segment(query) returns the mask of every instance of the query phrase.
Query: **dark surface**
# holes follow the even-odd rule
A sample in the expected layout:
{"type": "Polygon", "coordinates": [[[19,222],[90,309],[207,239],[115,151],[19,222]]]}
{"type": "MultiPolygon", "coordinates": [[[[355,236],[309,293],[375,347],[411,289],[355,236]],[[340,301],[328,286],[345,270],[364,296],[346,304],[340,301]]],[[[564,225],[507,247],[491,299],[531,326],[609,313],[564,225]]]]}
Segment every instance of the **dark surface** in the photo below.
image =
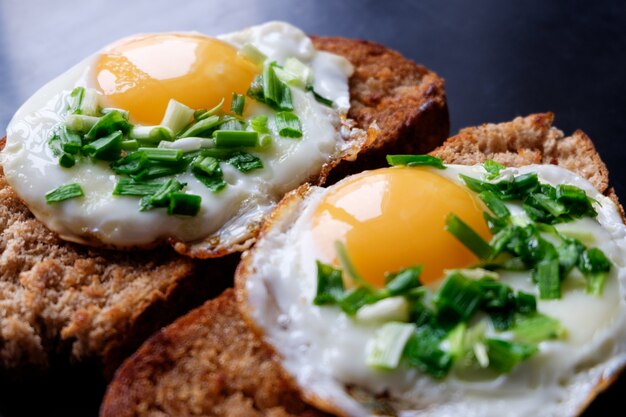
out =
{"type": "MultiPolygon", "coordinates": [[[[200,1],[114,0],[102,1],[66,0],[62,1],[0,0],[0,131],[4,128],[19,105],[45,83],[99,48],[123,36],[135,33],[177,30],[196,30],[209,34],[224,33],[269,20],[287,20],[309,33],[369,39],[380,42],[433,69],[446,79],[453,133],[463,126],[502,121],[533,112],[552,111],[556,113],[556,125],[567,133],[579,128],[590,135],[608,166],[618,194],[626,198],[626,150],[623,139],[626,134],[626,4],[620,1],[608,2],[548,1],[537,0],[512,3],[499,0],[483,1],[304,1],[200,1]]],[[[29,389],[0,386],[0,417],[14,417],[32,415],[96,416],[102,385],[80,376],[63,374],[29,389]]],[[[620,394],[626,392],[626,376],[594,402],[584,417],[623,415],[620,394]]]]}

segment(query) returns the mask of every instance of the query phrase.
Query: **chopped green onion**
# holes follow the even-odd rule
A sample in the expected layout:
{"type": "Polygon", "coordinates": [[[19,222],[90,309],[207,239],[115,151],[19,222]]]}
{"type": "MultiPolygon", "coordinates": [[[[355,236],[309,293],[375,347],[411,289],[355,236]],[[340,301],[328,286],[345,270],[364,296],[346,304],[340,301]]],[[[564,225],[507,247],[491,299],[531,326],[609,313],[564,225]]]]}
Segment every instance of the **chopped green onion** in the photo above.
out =
{"type": "Polygon", "coordinates": [[[237,115],[241,116],[243,113],[245,102],[245,96],[241,94],[238,94],[233,92],[232,95],[231,108],[231,112],[237,115]]]}
{"type": "Polygon", "coordinates": [[[558,259],[546,259],[538,263],[535,270],[534,275],[538,283],[540,298],[543,299],[557,299],[561,298],[561,281],[559,271],[559,263],[558,259]]]}
{"type": "Polygon", "coordinates": [[[326,106],[331,107],[333,106],[333,101],[329,99],[324,97],[315,91],[313,86],[309,84],[306,88],[306,91],[308,91],[312,93],[316,101],[326,106]]]}
{"type": "Polygon", "coordinates": [[[70,154],[66,153],[63,153],[59,159],[59,165],[65,168],[70,168],[75,165],[76,161],[75,157],[70,154]]]}
{"type": "Polygon", "coordinates": [[[69,184],[63,185],[45,194],[45,199],[48,204],[60,202],[70,199],[85,196],[81,187],[78,183],[69,184]]]}
{"type": "Polygon", "coordinates": [[[185,128],[190,122],[194,114],[194,110],[183,104],[173,99],[170,99],[163,118],[160,125],[168,127],[174,134],[177,134],[185,128]]]}
{"type": "Polygon", "coordinates": [[[392,321],[398,321],[405,322],[409,320],[410,316],[410,308],[409,303],[405,297],[401,296],[396,296],[394,297],[384,298],[367,305],[362,306],[356,313],[355,319],[360,322],[367,323],[378,323],[392,321]]]}
{"type": "Polygon", "coordinates": [[[128,155],[113,162],[111,165],[112,170],[117,174],[125,174],[129,175],[138,173],[147,166],[148,161],[143,152],[135,152],[128,155]]]}
{"type": "Polygon", "coordinates": [[[273,141],[273,139],[271,135],[267,134],[260,134],[258,140],[257,146],[260,148],[267,148],[272,145],[273,141]]]}
{"type": "Polygon", "coordinates": [[[142,152],[145,157],[149,160],[168,162],[175,162],[180,161],[183,155],[183,151],[180,149],[151,148],[142,148],[144,147],[138,149],[138,152],[142,152]]]}
{"type": "Polygon", "coordinates": [[[135,151],[139,148],[139,144],[137,140],[126,140],[121,142],[121,146],[123,150],[128,151],[135,151]]]}
{"type": "Polygon", "coordinates": [[[76,132],[85,133],[89,131],[93,128],[100,119],[99,117],[88,116],[84,115],[76,114],[71,114],[66,117],[65,123],[68,129],[76,132]]]}
{"type": "Polygon", "coordinates": [[[542,210],[557,218],[568,212],[567,211],[566,207],[562,204],[552,199],[548,196],[544,194],[540,193],[533,193],[528,196],[525,202],[525,205],[529,205],[537,209],[542,210]]]}
{"type": "Polygon", "coordinates": [[[219,116],[214,115],[203,119],[196,123],[192,125],[187,129],[180,135],[181,138],[190,137],[206,137],[210,136],[213,132],[215,128],[219,126],[221,122],[219,116]]]}
{"type": "Polygon", "coordinates": [[[483,165],[484,169],[488,172],[487,179],[492,180],[496,178],[500,175],[500,171],[505,168],[505,166],[493,160],[489,159],[483,163],[483,165]]]}
{"type": "Polygon", "coordinates": [[[298,87],[302,86],[301,81],[296,74],[294,74],[277,66],[273,68],[273,69],[279,80],[289,85],[297,86],[298,87]]]}
{"type": "Polygon", "coordinates": [[[264,62],[267,58],[265,54],[263,54],[260,50],[250,43],[246,43],[239,49],[237,53],[241,56],[255,64],[260,67],[262,66],[264,62]]]}
{"type": "Polygon", "coordinates": [[[316,261],[317,269],[317,289],[316,296],[313,301],[314,305],[337,304],[342,299],[345,291],[341,271],[327,264],[325,264],[319,261],[316,261]]]}
{"type": "Polygon", "coordinates": [[[312,75],[312,72],[310,67],[306,65],[296,58],[290,57],[285,60],[284,66],[284,70],[293,75],[292,79],[291,84],[301,87],[304,87],[310,84],[312,75]]]}
{"type": "Polygon", "coordinates": [[[147,182],[143,182],[125,178],[121,178],[116,185],[113,191],[112,195],[140,196],[146,196],[155,194],[163,185],[163,183],[147,182]]]}
{"type": "Polygon", "coordinates": [[[85,92],[85,88],[80,86],[74,88],[70,94],[68,99],[69,103],[68,108],[68,114],[81,114],[81,105],[85,92]]]}
{"type": "Polygon", "coordinates": [[[478,195],[479,197],[493,213],[496,217],[501,218],[506,218],[510,216],[510,212],[506,205],[496,196],[496,194],[490,191],[483,191],[478,195]]]}
{"type": "Polygon", "coordinates": [[[198,195],[188,194],[180,192],[172,192],[169,197],[168,215],[177,215],[194,216],[198,214],[201,206],[201,197],[198,195]]]}
{"type": "Polygon", "coordinates": [[[156,161],[148,161],[145,167],[135,174],[131,174],[132,178],[139,181],[148,180],[163,177],[174,175],[182,172],[189,166],[189,161],[183,159],[174,163],[159,163],[156,161]]]}
{"type": "Polygon", "coordinates": [[[106,136],[100,138],[86,145],[82,148],[85,153],[95,159],[106,160],[114,160],[120,157],[121,149],[121,144],[123,135],[121,131],[118,130],[113,132],[106,136]]]}
{"type": "Polygon", "coordinates": [[[448,352],[456,359],[460,359],[463,354],[465,350],[465,346],[464,342],[465,336],[467,329],[467,323],[460,323],[452,329],[448,334],[447,338],[449,345],[448,352]]]}
{"type": "Polygon", "coordinates": [[[205,119],[211,116],[220,111],[226,99],[222,98],[220,102],[210,110],[200,109],[202,110],[196,110],[194,113],[194,120],[197,122],[205,119]]]}
{"type": "Polygon", "coordinates": [[[255,100],[266,103],[275,110],[293,110],[291,91],[287,85],[279,79],[274,70],[277,65],[276,63],[266,63],[263,70],[263,74],[256,77],[248,90],[247,95],[255,100]]]}
{"type": "Polygon", "coordinates": [[[371,286],[358,272],[355,267],[352,263],[348,255],[347,250],[345,246],[341,241],[337,240],[335,243],[335,249],[341,265],[343,270],[352,280],[354,282],[364,287],[369,290],[373,290],[371,286]]]}
{"type": "Polygon", "coordinates": [[[221,123],[219,127],[219,130],[226,131],[244,131],[245,127],[244,123],[237,119],[230,117],[232,118],[224,118],[221,123]]]}
{"type": "Polygon", "coordinates": [[[434,302],[440,312],[444,311],[449,315],[457,317],[462,321],[468,321],[480,307],[484,299],[483,292],[479,284],[475,281],[465,278],[460,274],[455,272],[448,275],[436,294],[434,302]]]}
{"type": "Polygon", "coordinates": [[[196,158],[192,164],[192,171],[195,177],[213,192],[217,192],[223,189],[226,185],[226,184],[223,178],[223,173],[219,164],[219,162],[216,158],[209,156],[203,156],[201,155],[196,158]]]}
{"type": "Polygon", "coordinates": [[[490,245],[478,234],[470,227],[453,213],[450,213],[447,218],[446,221],[445,229],[452,234],[471,251],[481,259],[489,259],[493,251],[490,245]]]}
{"type": "Polygon", "coordinates": [[[508,373],[523,361],[529,358],[538,352],[538,348],[533,345],[512,342],[496,339],[487,339],[486,344],[489,360],[489,366],[499,372],[504,373],[508,373]]]}
{"type": "Polygon", "coordinates": [[[417,301],[412,305],[410,315],[410,320],[414,322],[418,327],[420,327],[433,324],[435,322],[436,316],[435,312],[431,309],[427,307],[424,303],[417,301]]]}
{"type": "Polygon", "coordinates": [[[125,134],[129,132],[132,126],[119,111],[112,111],[98,120],[98,122],[89,130],[85,136],[86,139],[91,141],[111,134],[116,131],[120,131],[125,134]]]}
{"type": "Polygon", "coordinates": [[[496,309],[505,309],[513,304],[514,298],[512,289],[503,283],[495,281],[489,278],[482,278],[476,282],[483,294],[483,309],[489,310],[496,309]]]}
{"type": "Polygon", "coordinates": [[[263,88],[265,101],[273,107],[279,110],[293,110],[293,108],[290,88],[279,79],[274,71],[275,63],[268,64],[270,65],[265,65],[263,73],[263,88]]]}
{"type": "Polygon", "coordinates": [[[221,170],[219,162],[216,158],[209,156],[204,157],[200,156],[200,157],[196,158],[192,164],[192,169],[196,171],[200,171],[204,174],[214,176],[212,175],[221,174],[221,170]]]}
{"type": "Polygon", "coordinates": [[[538,177],[536,173],[527,173],[516,177],[513,180],[513,185],[517,192],[523,195],[525,194],[529,194],[535,190],[539,185],[538,177]]]}
{"type": "Polygon", "coordinates": [[[445,169],[445,165],[443,163],[443,159],[429,155],[387,155],[386,159],[389,165],[394,166],[407,166],[411,167],[416,166],[430,166],[441,169],[445,169]]]}
{"type": "Polygon", "coordinates": [[[130,113],[126,110],[117,108],[112,108],[108,107],[110,108],[102,108],[99,112],[103,115],[105,115],[111,112],[116,111],[120,113],[128,120],[129,114],[130,113]]]}
{"type": "Polygon", "coordinates": [[[578,262],[578,267],[583,274],[584,274],[587,281],[587,293],[594,295],[602,295],[603,289],[610,270],[612,266],[611,262],[601,250],[597,248],[591,248],[582,252],[578,262]]]}
{"type": "Polygon", "coordinates": [[[578,217],[581,216],[595,217],[597,214],[592,205],[592,201],[581,188],[571,185],[565,185],[561,184],[556,187],[556,197],[557,201],[567,206],[571,214],[578,217]]]}
{"type": "Polygon", "coordinates": [[[233,166],[241,172],[246,173],[254,170],[263,168],[263,164],[260,158],[248,153],[238,151],[230,155],[226,162],[233,166]]]}
{"type": "Polygon", "coordinates": [[[275,119],[278,132],[280,136],[294,138],[299,138],[303,135],[302,131],[302,127],[299,119],[297,115],[292,112],[283,111],[276,114],[275,119]]]}
{"type": "Polygon", "coordinates": [[[159,185],[161,186],[148,198],[148,202],[151,207],[164,207],[169,205],[170,201],[170,195],[181,190],[187,185],[172,179],[170,179],[166,182],[159,185]]]}
{"type": "Polygon", "coordinates": [[[534,344],[551,339],[559,339],[564,337],[566,333],[565,329],[561,325],[559,321],[551,317],[541,314],[535,314],[531,315],[519,315],[516,319],[513,331],[516,341],[524,343],[534,344]]]}
{"type": "Polygon", "coordinates": [[[62,148],[64,152],[74,155],[79,153],[82,147],[82,140],[81,136],[75,133],[68,130],[67,127],[62,127],[58,133],[60,137],[62,144],[62,148]]]}
{"type": "Polygon", "coordinates": [[[268,127],[268,116],[264,115],[259,115],[249,120],[250,127],[255,131],[259,133],[269,133],[270,131],[268,127]]]}
{"type": "Polygon", "coordinates": [[[393,322],[388,322],[378,329],[375,334],[371,349],[367,357],[366,362],[368,366],[390,370],[398,367],[404,349],[409,339],[414,334],[415,326],[412,324],[393,322]]]}
{"type": "Polygon", "coordinates": [[[226,187],[226,183],[223,178],[223,176],[210,176],[204,175],[196,171],[193,171],[194,176],[201,182],[210,190],[215,193],[219,192],[226,187]]]}
{"type": "Polygon", "coordinates": [[[359,287],[348,293],[340,300],[339,305],[342,310],[349,316],[354,316],[358,311],[362,307],[369,304],[373,304],[381,299],[368,288],[364,287],[359,287]]]}
{"type": "Polygon", "coordinates": [[[131,130],[129,134],[130,138],[148,140],[157,144],[162,141],[169,141],[173,140],[174,136],[173,131],[169,127],[160,125],[154,126],[134,126],[131,130]]]}
{"type": "Polygon", "coordinates": [[[385,287],[390,295],[398,295],[407,293],[411,289],[421,286],[419,279],[422,270],[422,266],[413,266],[415,267],[406,268],[396,273],[389,274],[386,276],[387,282],[385,287]]]}
{"type": "Polygon", "coordinates": [[[516,307],[517,311],[523,314],[527,314],[531,313],[536,312],[536,299],[534,295],[520,291],[518,291],[516,299],[516,307]]]}
{"type": "Polygon", "coordinates": [[[91,116],[97,115],[99,106],[98,101],[98,94],[96,90],[92,88],[86,88],[83,95],[81,102],[79,106],[80,114],[91,116]]]}
{"type": "Polygon", "coordinates": [[[63,141],[60,134],[59,130],[52,131],[52,133],[47,142],[49,148],[52,152],[55,157],[61,157],[65,153],[63,149],[63,141]]]}
{"type": "Polygon", "coordinates": [[[226,148],[249,147],[255,147],[258,142],[258,132],[225,130],[219,130],[214,132],[215,143],[218,148],[226,148]]]}
{"type": "Polygon", "coordinates": [[[403,356],[408,365],[415,367],[437,379],[445,377],[448,373],[452,366],[453,358],[448,352],[443,351],[440,347],[440,343],[446,337],[446,332],[439,328],[424,326],[419,328],[411,336],[406,344],[403,356]]]}

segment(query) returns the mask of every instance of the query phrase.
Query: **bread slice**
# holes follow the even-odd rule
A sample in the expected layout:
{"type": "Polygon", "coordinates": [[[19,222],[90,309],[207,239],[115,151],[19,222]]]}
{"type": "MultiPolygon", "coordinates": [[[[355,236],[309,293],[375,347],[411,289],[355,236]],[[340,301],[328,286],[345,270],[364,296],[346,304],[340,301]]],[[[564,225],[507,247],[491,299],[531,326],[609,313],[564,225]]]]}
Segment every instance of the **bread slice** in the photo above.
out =
{"type": "MultiPolygon", "coordinates": [[[[155,334],[131,357],[118,370],[106,393],[101,409],[101,417],[198,415],[213,416],[319,416],[323,413],[305,405],[277,361],[277,356],[246,324],[245,315],[238,311],[232,289],[217,298],[207,303],[155,334]]],[[[607,170],[589,138],[579,131],[568,137],[552,126],[553,114],[547,113],[518,118],[510,122],[464,129],[433,152],[447,163],[476,164],[490,158],[512,167],[532,163],[556,163],[572,170],[591,181],[601,192],[610,193],[607,170]]],[[[264,230],[288,221],[293,207],[297,206],[308,189],[306,185],[286,196],[265,226],[264,230]]],[[[243,290],[239,279],[248,267],[245,254],[238,270],[237,285],[240,297],[243,290]]],[[[610,381],[606,380],[598,386],[598,391],[603,390],[610,381]]]]}
{"type": "MultiPolygon", "coordinates": [[[[150,334],[179,315],[222,291],[232,280],[238,254],[202,262],[178,255],[169,248],[129,253],[90,248],[62,241],[35,219],[6,182],[0,167],[0,375],[12,369],[23,374],[25,368],[47,368],[52,361],[84,361],[90,359],[101,363],[110,372],[150,334]]],[[[423,151],[432,149],[444,140],[448,133],[448,117],[443,82],[436,74],[377,44],[340,38],[314,38],[318,48],[344,55],[355,65],[356,72],[350,81],[352,108],[349,115],[357,121],[357,127],[367,129],[375,120],[383,133],[360,154],[357,161],[341,163],[338,168],[347,171],[382,163],[381,149],[423,151]],[[405,107],[405,111],[392,114],[398,106],[405,107]]]]}

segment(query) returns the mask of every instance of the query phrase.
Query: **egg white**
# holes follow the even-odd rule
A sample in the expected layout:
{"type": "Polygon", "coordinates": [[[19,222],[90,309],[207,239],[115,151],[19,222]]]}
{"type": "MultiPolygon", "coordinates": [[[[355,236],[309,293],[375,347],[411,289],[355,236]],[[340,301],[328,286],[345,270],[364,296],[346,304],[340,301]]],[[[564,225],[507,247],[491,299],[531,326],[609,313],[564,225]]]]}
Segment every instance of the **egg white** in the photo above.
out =
{"type": "MultiPolygon", "coordinates": [[[[558,319],[569,333],[566,339],[542,342],[539,346],[540,352],[511,372],[492,380],[470,381],[452,373],[442,381],[437,381],[413,368],[401,366],[393,371],[374,370],[366,365],[367,348],[379,324],[358,322],[344,314],[337,307],[320,307],[313,305],[317,284],[315,260],[322,257],[312,238],[312,213],[328,190],[314,187],[307,192],[305,198],[286,205],[248,256],[243,295],[243,309],[268,342],[280,355],[283,366],[294,378],[309,400],[328,411],[348,416],[374,415],[350,394],[349,385],[366,391],[370,397],[385,396],[402,417],[425,416],[558,416],[575,415],[599,382],[615,375],[626,363],[626,231],[614,202],[596,191],[590,183],[573,173],[557,166],[532,165],[502,172],[506,176],[537,171],[541,182],[553,184],[571,184],[581,188],[596,201],[597,219],[584,219],[562,226],[571,230],[581,229],[591,236],[588,246],[599,247],[614,264],[602,296],[593,298],[567,279],[561,300],[540,300],[528,273],[500,273],[500,280],[512,287],[537,295],[538,311],[558,319]]],[[[460,173],[479,178],[485,173],[482,166],[452,166],[436,172],[458,182],[460,173]]],[[[524,213],[519,205],[507,204],[514,215],[524,213]]],[[[488,329],[488,336],[496,331],[488,329]]]]}
{"type": "MultiPolygon", "coordinates": [[[[303,135],[301,139],[280,138],[274,126],[270,125],[274,139],[273,145],[259,155],[264,165],[263,169],[244,174],[227,164],[221,164],[227,187],[216,195],[189,173],[177,174],[174,179],[187,184],[186,192],[203,197],[200,213],[195,217],[169,216],[163,208],[140,213],[138,198],[111,195],[119,178],[108,167],[108,163],[84,161],[69,169],[62,168],[47,145],[52,129],[63,121],[67,97],[75,86],[90,87],[90,71],[98,55],[92,55],[39,90],[18,110],[7,128],[7,142],[1,156],[6,179],[37,218],[65,239],[86,243],[100,243],[116,247],[148,246],[167,237],[189,243],[216,233],[223,242],[239,242],[250,234],[251,225],[258,223],[282,195],[318,173],[323,165],[339,154],[346,146],[340,127],[349,107],[348,79],[352,72],[352,66],[345,58],[316,50],[311,41],[300,29],[283,22],[272,22],[218,37],[238,48],[249,43],[257,47],[271,60],[282,64],[287,57],[294,57],[312,67],[315,90],[335,102],[332,108],[318,103],[310,93],[292,87],[294,111],[301,120],[303,135]],[[44,195],[62,184],[80,182],[86,197],[69,200],[59,204],[47,204],[44,195]]],[[[247,100],[247,112],[252,116],[273,113],[266,105],[247,100]]]]}

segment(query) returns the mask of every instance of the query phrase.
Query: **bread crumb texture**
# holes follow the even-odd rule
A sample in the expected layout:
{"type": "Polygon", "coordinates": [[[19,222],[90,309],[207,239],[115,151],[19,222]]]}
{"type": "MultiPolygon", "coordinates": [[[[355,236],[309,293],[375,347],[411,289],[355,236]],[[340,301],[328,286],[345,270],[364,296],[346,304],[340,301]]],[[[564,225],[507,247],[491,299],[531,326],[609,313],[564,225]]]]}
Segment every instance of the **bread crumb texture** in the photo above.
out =
{"type": "Polygon", "coordinates": [[[0,365],[5,368],[31,367],[44,368],[49,365],[50,355],[68,353],[75,360],[91,356],[105,356],[109,350],[124,342],[124,336],[141,313],[151,304],[167,295],[175,283],[193,272],[193,264],[190,260],[174,255],[170,249],[130,253],[94,249],[64,242],[35,219],[8,184],[0,166],[0,365]]]}
{"type": "Polygon", "coordinates": [[[305,404],[282,369],[271,350],[254,334],[249,330],[237,308],[233,289],[229,289],[218,298],[210,301],[152,336],[118,371],[107,392],[101,410],[101,417],[160,416],[289,417],[293,416],[314,417],[327,415],[305,404]]]}

